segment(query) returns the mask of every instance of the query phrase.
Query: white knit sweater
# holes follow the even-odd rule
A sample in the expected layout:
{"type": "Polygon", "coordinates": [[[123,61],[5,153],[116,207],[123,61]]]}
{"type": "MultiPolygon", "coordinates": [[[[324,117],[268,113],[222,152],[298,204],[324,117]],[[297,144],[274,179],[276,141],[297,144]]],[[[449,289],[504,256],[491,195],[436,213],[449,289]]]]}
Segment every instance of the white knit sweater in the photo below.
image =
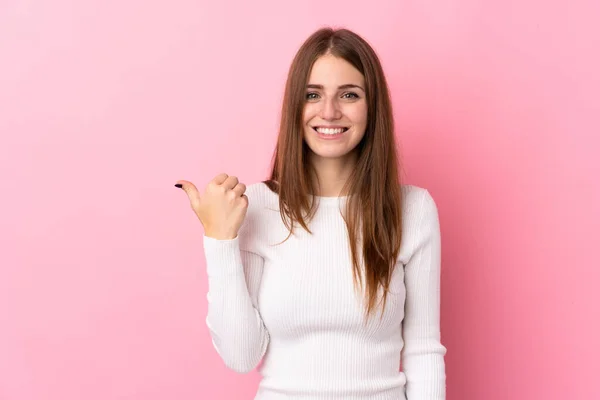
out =
{"type": "Polygon", "coordinates": [[[445,349],[440,340],[440,284],[441,242],[437,208],[429,192],[425,189],[410,185],[401,186],[404,200],[403,240],[397,265],[393,275],[384,316],[380,323],[380,308],[364,326],[362,295],[355,295],[347,230],[340,213],[348,197],[318,197],[320,207],[309,225],[313,236],[298,226],[287,242],[277,245],[289,235],[279,215],[278,197],[263,182],[247,186],[248,213],[237,237],[231,240],[219,240],[205,236],[203,240],[208,276],[208,313],[206,321],[215,348],[228,367],[243,374],[258,366],[262,377],[255,400],[303,399],[436,400],[445,399],[445,349]]]}

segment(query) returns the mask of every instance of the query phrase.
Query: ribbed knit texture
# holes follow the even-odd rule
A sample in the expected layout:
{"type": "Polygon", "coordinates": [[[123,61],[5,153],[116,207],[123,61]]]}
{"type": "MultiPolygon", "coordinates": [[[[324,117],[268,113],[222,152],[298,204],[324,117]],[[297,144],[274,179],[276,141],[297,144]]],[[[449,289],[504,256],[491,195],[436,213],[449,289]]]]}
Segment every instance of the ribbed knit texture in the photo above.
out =
{"type": "Polygon", "coordinates": [[[318,197],[320,207],[310,225],[312,236],[298,226],[287,241],[279,245],[288,235],[279,213],[278,196],[262,183],[248,185],[249,210],[238,236],[232,240],[219,240],[205,236],[203,241],[209,282],[207,324],[216,350],[229,368],[242,373],[251,371],[262,362],[258,370],[263,375],[255,400],[303,399],[359,400],[445,400],[445,349],[440,340],[440,280],[441,246],[438,212],[434,201],[426,189],[408,185],[401,187],[404,200],[403,241],[391,284],[386,307],[380,321],[380,309],[364,326],[363,319],[363,295],[354,292],[350,249],[346,227],[341,214],[348,197],[318,197]]]}

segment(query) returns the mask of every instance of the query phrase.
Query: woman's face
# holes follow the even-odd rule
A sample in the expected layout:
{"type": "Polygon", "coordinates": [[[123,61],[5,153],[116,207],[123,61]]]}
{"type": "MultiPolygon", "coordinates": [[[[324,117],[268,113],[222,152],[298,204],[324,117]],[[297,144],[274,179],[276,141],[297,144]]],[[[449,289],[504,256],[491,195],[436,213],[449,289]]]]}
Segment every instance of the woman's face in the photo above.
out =
{"type": "Polygon", "coordinates": [[[304,138],[314,157],[329,158],[343,158],[349,155],[364,136],[367,123],[367,105],[365,95],[365,88],[364,77],[360,72],[344,59],[329,55],[324,55],[315,61],[310,74],[306,91],[305,104],[303,112],[304,138]]]}

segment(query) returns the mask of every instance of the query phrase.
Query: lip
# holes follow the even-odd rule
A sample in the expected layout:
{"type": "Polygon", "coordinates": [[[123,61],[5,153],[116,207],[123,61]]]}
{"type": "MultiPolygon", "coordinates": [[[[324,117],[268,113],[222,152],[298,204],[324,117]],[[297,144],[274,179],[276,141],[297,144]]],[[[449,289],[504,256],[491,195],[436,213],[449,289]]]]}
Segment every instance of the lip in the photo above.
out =
{"type": "Polygon", "coordinates": [[[311,128],[313,129],[313,130],[318,137],[323,140],[332,141],[338,140],[346,135],[346,132],[348,132],[350,128],[348,127],[338,126],[337,128],[340,128],[344,130],[340,133],[330,135],[326,134],[323,134],[318,131],[317,128],[322,128],[337,129],[335,128],[337,127],[329,126],[316,126],[311,128]]]}
{"type": "Polygon", "coordinates": [[[316,125],[311,127],[314,129],[320,128],[337,129],[349,129],[349,127],[348,126],[332,125],[316,125]]]}

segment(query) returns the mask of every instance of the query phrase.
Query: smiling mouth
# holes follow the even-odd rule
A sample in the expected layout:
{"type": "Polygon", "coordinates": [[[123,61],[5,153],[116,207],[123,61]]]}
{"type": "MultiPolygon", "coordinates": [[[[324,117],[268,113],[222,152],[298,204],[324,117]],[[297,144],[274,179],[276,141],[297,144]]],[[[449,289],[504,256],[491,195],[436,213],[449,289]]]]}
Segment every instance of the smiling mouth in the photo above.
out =
{"type": "Polygon", "coordinates": [[[345,132],[350,128],[346,127],[334,128],[316,127],[312,127],[313,130],[320,134],[327,135],[335,135],[340,134],[345,132]]]}

